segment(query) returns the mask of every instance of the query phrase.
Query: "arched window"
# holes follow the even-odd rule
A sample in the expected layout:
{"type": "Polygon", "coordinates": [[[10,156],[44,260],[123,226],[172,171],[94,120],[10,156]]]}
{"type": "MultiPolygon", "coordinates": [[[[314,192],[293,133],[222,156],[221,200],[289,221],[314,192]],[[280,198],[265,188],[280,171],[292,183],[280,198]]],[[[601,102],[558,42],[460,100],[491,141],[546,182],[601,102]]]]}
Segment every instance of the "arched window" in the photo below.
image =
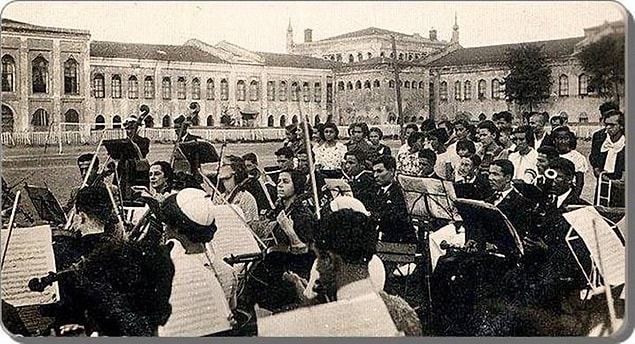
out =
{"type": "Polygon", "coordinates": [[[152,116],[151,115],[147,115],[149,116],[145,117],[144,121],[143,121],[146,128],[153,128],[154,126],[154,120],[152,116]]]}
{"type": "Polygon", "coordinates": [[[491,98],[494,99],[500,99],[500,83],[498,79],[493,79],[491,85],[492,85],[491,98]]]}
{"type": "Polygon", "coordinates": [[[472,95],[471,83],[469,80],[464,82],[464,99],[466,100],[470,100],[472,95]]]}
{"type": "Polygon", "coordinates": [[[417,85],[418,85],[416,81],[413,80],[411,83],[411,88],[413,89],[417,89],[417,85]]]}
{"type": "Polygon", "coordinates": [[[579,123],[588,123],[589,121],[589,120],[588,116],[586,112],[581,112],[579,116],[579,123]]]}
{"type": "Polygon", "coordinates": [[[362,84],[360,80],[357,80],[355,84],[355,89],[362,89],[362,84]]]}
{"type": "Polygon", "coordinates": [[[419,59],[420,58],[420,54],[416,53],[415,55],[415,59],[419,59]]]}
{"type": "Polygon", "coordinates": [[[104,75],[99,73],[94,75],[93,82],[94,97],[97,98],[104,98],[105,96],[104,75]]]}
{"type": "Polygon", "coordinates": [[[389,80],[389,88],[395,88],[395,81],[393,80],[389,80]]]}
{"type": "Polygon", "coordinates": [[[347,88],[348,90],[352,90],[353,88],[353,84],[350,80],[348,83],[347,81],[347,88]]]}
{"type": "Polygon", "coordinates": [[[49,115],[47,111],[43,109],[39,108],[41,109],[38,109],[33,113],[31,122],[34,131],[44,131],[48,130],[48,127],[50,123],[49,120],[49,115]]]}
{"type": "Polygon", "coordinates": [[[291,101],[299,101],[299,85],[297,82],[293,82],[291,85],[291,101]]]}
{"type": "Polygon", "coordinates": [[[200,98],[201,88],[200,81],[198,78],[194,78],[193,80],[192,78],[192,99],[195,100],[199,100],[200,98]]]}
{"type": "Polygon", "coordinates": [[[364,89],[370,89],[371,87],[371,82],[368,80],[367,79],[364,83],[364,89]]]}
{"type": "Polygon", "coordinates": [[[380,87],[380,81],[377,79],[376,78],[373,82],[373,87],[377,88],[380,87]]]}
{"type": "Polygon", "coordinates": [[[298,124],[298,120],[297,115],[293,115],[292,120],[292,124],[298,124]]]}
{"type": "Polygon", "coordinates": [[[168,128],[172,126],[171,119],[169,115],[164,115],[162,121],[162,127],[164,128],[168,128]]]}
{"type": "Polygon", "coordinates": [[[303,98],[304,102],[310,102],[310,87],[308,82],[304,82],[303,85],[302,89],[303,91],[303,98]]]}
{"type": "Polygon", "coordinates": [[[404,86],[404,88],[410,88],[410,81],[405,81],[404,86]]]}
{"type": "MultiPolygon", "coordinates": [[[[586,74],[581,74],[578,78],[578,85],[579,95],[582,96],[588,95],[588,78],[586,74]]],[[[588,123],[588,116],[587,118],[586,117],[588,123]]]]}
{"type": "Polygon", "coordinates": [[[111,95],[112,98],[121,98],[122,89],[121,86],[121,77],[116,74],[112,76],[111,81],[112,90],[111,95]]]}
{"type": "Polygon", "coordinates": [[[390,54],[390,58],[393,59],[394,59],[394,54],[392,51],[390,54]]]}
{"type": "Polygon", "coordinates": [[[477,88],[478,88],[478,99],[485,99],[486,91],[486,81],[482,79],[480,80],[479,80],[477,88]]]}
{"type": "Polygon", "coordinates": [[[344,91],[345,89],[345,85],[343,81],[339,81],[341,82],[338,82],[338,91],[344,91]]]}
{"type": "Polygon", "coordinates": [[[101,130],[105,129],[105,120],[104,116],[100,115],[98,115],[97,117],[96,115],[95,124],[96,122],[95,129],[97,130],[101,130]]]}
{"type": "Polygon", "coordinates": [[[408,60],[412,60],[413,59],[413,55],[412,54],[408,54],[408,60]]]}
{"type": "Polygon", "coordinates": [[[350,62],[354,62],[354,58],[353,54],[349,54],[348,60],[349,64],[350,62]]]}
{"type": "Polygon", "coordinates": [[[254,80],[252,80],[250,84],[250,91],[249,89],[250,99],[251,101],[255,101],[259,100],[259,86],[258,81],[254,80]]]}
{"type": "Polygon", "coordinates": [[[419,83],[418,88],[420,89],[424,89],[424,81],[419,81],[419,83]]]}
{"type": "Polygon", "coordinates": [[[206,119],[206,125],[209,127],[213,127],[214,125],[214,119],[212,115],[208,115],[206,119]]]}
{"type": "Polygon", "coordinates": [[[38,56],[33,60],[32,65],[32,93],[48,93],[48,62],[43,56],[38,56]]]}
{"type": "Polygon", "coordinates": [[[372,53],[371,52],[367,52],[367,58],[370,59],[372,58],[372,53]]]}
{"type": "Polygon", "coordinates": [[[384,52],[380,52],[380,57],[383,58],[385,57],[385,53],[384,52]]]}
{"type": "Polygon", "coordinates": [[[214,80],[211,78],[209,78],[206,83],[206,99],[209,100],[214,100],[215,98],[215,91],[214,80]]]}
{"type": "Polygon", "coordinates": [[[569,84],[567,75],[563,74],[559,76],[559,96],[568,96],[569,94],[569,84]]]}
{"type": "Polygon", "coordinates": [[[184,77],[179,77],[177,80],[177,99],[182,100],[186,99],[186,95],[187,91],[186,81],[184,77]]]}
{"type": "Polygon", "coordinates": [[[374,125],[378,125],[380,124],[380,120],[379,116],[374,116],[371,123],[374,125]]]}
{"type": "Polygon", "coordinates": [[[285,115],[282,115],[280,118],[279,123],[279,127],[285,127],[286,125],[286,119],[285,115]]]}
{"type": "Polygon", "coordinates": [[[15,88],[15,62],[12,56],[7,54],[2,57],[2,92],[13,92],[15,88]]]}
{"type": "Polygon", "coordinates": [[[79,115],[76,110],[72,109],[70,109],[65,113],[64,118],[64,122],[69,123],[79,123],[79,115]]]}
{"type": "Polygon", "coordinates": [[[279,100],[280,101],[286,101],[287,99],[287,82],[285,81],[280,81],[279,100]]]}
{"type": "Polygon", "coordinates": [[[321,85],[319,82],[315,82],[317,83],[314,83],[314,101],[317,102],[321,102],[321,98],[322,92],[321,85]]]}
{"type": "Polygon", "coordinates": [[[342,60],[342,56],[341,54],[337,54],[336,56],[336,60],[339,62],[343,61],[342,60]]]}
{"type": "Polygon", "coordinates": [[[319,115],[315,115],[314,118],[313,126],[316,127],[321,123],[321,120],[319,115]]]}
{"type": "Polygon", "coordinates": [[[389,124],[394,124],[396,121],[396,117],[394,113],[392,112],[390,112],[388,116],[388,120],[389,124]]]}
{"type": "Polygon", "coordinates": [[[154,79],[150,76],[146,76],[144,80],[144,98],[147,99],[154,99],[155,93],[154,79]]]}
{"type": "Polygon", "coordinates": [[[226,79],[222,79],[220,83],[221,100],[224,101],[228,100],[229,96],[229,93],[228,82],[226,79]]]}
{"type": "Polygon", "coordinates": [[[448,85],[446,81],[442,81],[440,84],[439,90],[439,94],[440,100],[445,101],[449,100],[448,99],[448,85]]]}
{"type": "Polygon", "coordinates": [[[70,94],[74,95],[78,94],[78,67],[79,65],[75,59],[71,57],[64,63],[64,94],[70,94]]]}
{"type": "Polygon", "coordinates": [[[128,84],[128,98],[131,99],[137,99],[138,97],[138,81],[135,75],[129,77],[128,84]]]}
{"type": "Polygon", "coordinates": [[[404,55],[405,54],[401,53],[399,54],[399,58],[397,59],[402,60],[404,59],[404,55]]]}
{"type": "Polygon", "coordinates": [[[359,62],[360,60],[360,63],[363,59],[363,55],[360,51],[357,56],[359,62]]]}
{"type": "Polygon", "coordinates": [[[267,100],[270,101],[275,101],[275,81],[268,81],[267,84],[267,100]]]}
{"type": "Polygon", "coordinates": [[[8,106],[4,105],[2,105],[2,129],[1,127],[2,132],[13,132],[14,124],[14,117],[13,112],[8,106]]]}
{"type": "Polygon", "coordinates": [[[269,127],[273,127],[274,125],[274,119],[273,115],[269,115],[271,116],[268,116],[267,125],[269,127]]]}
{"type": "Polygon", "coordinates": [[[119,115],[115,115],[112,120],[113,125],[113,129],[120,129],[122,127],[121,124],[121,117],[119,115]]]}
{"type": "Polygon", "coordinates": [[[170,77],[164,77],[162,81],[162,91],[163,99],[167,99],[166,100],[171,98],[171,81],[170,77]]]}
{"type": "Polygon", "coordinates": [[[455,100],[461,100],[461,83],[460,81],[456,81],[454,85],[454,92],[455,100]]]}

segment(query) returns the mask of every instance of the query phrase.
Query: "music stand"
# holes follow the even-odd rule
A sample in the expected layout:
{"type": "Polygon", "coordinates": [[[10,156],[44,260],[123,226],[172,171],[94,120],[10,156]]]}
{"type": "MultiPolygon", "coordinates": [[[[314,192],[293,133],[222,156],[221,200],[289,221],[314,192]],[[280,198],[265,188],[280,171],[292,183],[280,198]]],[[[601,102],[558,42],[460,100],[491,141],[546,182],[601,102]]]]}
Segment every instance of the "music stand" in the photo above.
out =
{"type": "Polygon", "coordinates": [[[397,179],[403,190],[406,203],[408,206],[408,213],[413,217],[428,219],[433,218],[454,221],[460,220],[460,216],[454,204],[456,196],[452,182],[431,178],[426,178],[398,175],[397,179]]]}
{"type": "Polygon", "coordinates": [[[455,205],[459,212],[463,221],[463,225],[466,230],[465,235],[466,242],[472,240],[478,243],[481,247],[485,247],[485,242],[493,244],[505,253],[510,253],[519,256],[524,255],[524,250],[521,239],[517,231],[504,214],[497,208],[494,205],[481,201],[460,198],[456,200],[455,205]]]}
{"type": "Polygon", "coordinates": [[[213,145],[209,142],[201,140],[197,140],[195,141],[190,141],[178,143],[178,147],[177,148],[189,163],[191,172],[193,175],[198,170],[201,164],[219,162],[220,158],[213,145]]]}
{"type": "Polygon", "coordinates": [[[48,222],[53,226],[66,224],[67,220],[66,216],[59,202],[49,189],[46,187],[41,187],[25,184],[24,188],[32,202],[41,219],[48,222]]]}
{"type": "Polygon", "coordinates": [[[512,183],[514,188],[524,197],[530,200],[535,201],[543,201],[546,195],[544,190],[535,185],[522,182],[513,181],[512,183]]]}
{"type": "Polygon", "coordinates": [[[135,147],[132,142],[128,139],[113,139],[109,140],[104,140],[103,144],[106,149],[109,156],[114,160],[139,160],[139,156],[137,151],[135,147]]]}

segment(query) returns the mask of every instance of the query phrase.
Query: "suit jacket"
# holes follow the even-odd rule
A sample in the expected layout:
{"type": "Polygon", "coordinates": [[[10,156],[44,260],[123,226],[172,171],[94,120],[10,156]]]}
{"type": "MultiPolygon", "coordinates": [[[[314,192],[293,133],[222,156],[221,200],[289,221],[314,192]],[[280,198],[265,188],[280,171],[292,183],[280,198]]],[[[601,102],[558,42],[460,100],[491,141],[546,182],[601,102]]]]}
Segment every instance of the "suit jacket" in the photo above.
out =
{"type": "Polygon", "coordinates": [[[409,243],[416,243],[417,241],[415,230],[411,222],[404,196],[403,191],[395,180],[385,193],[380,187],[376,195],[374,205],[371,211],[371,215],[378,223],[379,231],[383,234],[382,241],[390,242],[409,243]]]}
{"type": "Polygon", "coordinates": [[[145,159],[149,151],[150,140],[147,138],[136,135],[132,140],[139,148],[141,152],[143,158],[145,159]]]}
{"type": "Polygon", "coordinates": [[[478,200],[483,200],[487,197],[492,193],[489,183],[486,176],[479,173],[473,183],[468,183],[458,182],[454,183],[455,193],[458,198],[462,198],[478,200]]]}
{"type": "Polygon", "coordinates": [[[496,206],[507,218],[517,231],[521,238],[532,234],[534,230],[534,222],[532,218],[532,213],[533,205],[531,201],[524,197],[513,188],[510,193],[496,206]]]}
{"type": "Polygon", "coordinates": [[[542,141],[540,145],[541,146],[536,147],[535,143],[534,145],[534,149],[536,149],[536,150],[541,147],[548,146],[550,146],[555,147],[552,135],[549,133],[545,133],[544,139],[542,141]]]}
{"type": "Polygon", "coordinates": [[[352,177],[349,181],[349,184],[354,197],[364,204],[367,209],[371,209],[378,190],[378,187],[374,180],[372,173],[365,169],[362,173],[357,176],[352,177]]]}
{"type": "MultiPolygon", "coordinates": [[[[593,168],[598,168],[602,170],[606,161],[607,152],[601,152],[601,147],[606,139],[607,135],[605,130],[604,129],[597,131],[593,134],[592,139],[591,151],[589,155],[589,162],[593,168]]],[[[617,156],[614,173],[606,175],[611,179],[621,179],[622,175],[625,170],[625,149],[623,149],[617,156]]]]}

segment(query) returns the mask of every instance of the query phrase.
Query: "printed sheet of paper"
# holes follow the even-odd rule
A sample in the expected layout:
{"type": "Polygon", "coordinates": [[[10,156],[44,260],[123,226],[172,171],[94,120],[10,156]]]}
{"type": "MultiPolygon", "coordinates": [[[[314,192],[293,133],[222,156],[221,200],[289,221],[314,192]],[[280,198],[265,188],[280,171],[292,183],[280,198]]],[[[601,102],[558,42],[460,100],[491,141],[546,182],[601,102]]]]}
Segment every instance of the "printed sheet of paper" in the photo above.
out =
{"type": "Polygon", "coordinates": [[[404,192],[404,197],[408,207],[409,213],[414,216],[429,217],[440,219],[455,220],[459,220],[460,217],[454,203],[456,196],[452,182],[443,181],[436,179],[415,177],[399,175],[398,180],[404,192]]]}
{"type": "Polygon", "coordinates": [[[236,205],[218,205],[213,207],[216,222],[217,230],[211,243],[212,249],[215,255],[222,257],[226,257],[232,254],[236,255],[240,254],[257,253],[261,251],[253,235],[246,225],[230,207],[233,207],[242,217],[242,210],[236,205]]]}
{"type": "Polygon", "coordinates": [[[605,280],[611,285],[619,285],[625,282],[625,248],[613,230],[603,219],[594,207],[589,206],[567,213],[563,215],[580,236],[585,244],[605,280]]]}
{"type": "Polygon", "coordinates": [[[315,306],[300,308],[292,311],[281,313],[266,317],[258,318],[258,335],[265,337],[294,337],[298,336],[313,337],[317,336],[328,337],[390,337],[402,335],[397,329],[383,301],[379,295],[374,293],[349,300],[337,301],[315,306]]]}
{"type": "Polygon", "coordinates": [[[440,257],[446,254],[446,250],[441,248],[441,243],[444,241],[451,245],[461,247],[465,246],[465,228],[460,227],[458,231],[454,224],[449,224],[429,234],[429,242],[430,254],[432,269],[434,270],[440,257]]]}
{"type": "Polygon", "coordinates": [[[57,282],[46,288],[43,293],[30,291],[27,283],[33,278],[40,278],[46,276],[49,271],[56,272],[52,241],[52,233],[49,225],[26,228],[14,228],[9,239],[7,229],[1,229],[2,244],[1,251],[3,252],[8,238],[8,248],[1,273],[2,299],[16,307],[31,305],[41,305],[54,303],[59,301],[59,290],[57,282]]]}
{"type": "Polygon", "coordinates": [[[181,244],[175,241],[175,245],[171,252],[171,257],[175,267],[175,273],[172,284],[172,291],[169,301],[172,307],[172,312],[166,324],[159,327],[159,337],[195,337],[207,335],[227,330],[231,328],[229,320],[231,312],[223,290],[213,270],[210,266],[205,254],[186,254],[181,244]]]}

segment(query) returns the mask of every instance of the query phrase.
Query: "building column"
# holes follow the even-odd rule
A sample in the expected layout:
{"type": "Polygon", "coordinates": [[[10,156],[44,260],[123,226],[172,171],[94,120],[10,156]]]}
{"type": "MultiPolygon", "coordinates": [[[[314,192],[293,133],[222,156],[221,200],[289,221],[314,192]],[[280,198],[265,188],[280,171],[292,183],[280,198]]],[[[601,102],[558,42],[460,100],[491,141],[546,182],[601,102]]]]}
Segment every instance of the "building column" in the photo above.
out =
{"type": "Polygon", "coordinates": [[[260,98],[260,103],[259,122],[254,125],[257,127],[267,127],[268,109],[268,99],[267,95],[268,85],[268,76],[265,69],[263,65],[260,75],[260,92],[259,90],[260,98]]]}
{"type": "MultiPolygon", "coordinates": [[[[60,40],[56,38],[53,42],[52,59],[51,63],[52,67],[52,78],[51,87],[53,103],[52,110],[53,108],[52,119],[55,123],[60,123],[64,121],[63,117],[61,104],[62,84],[63,86],[62,75],[62,68],[61,55],[60,40]]],[[[56,128],[52,129],[55,130],[56,128]]]]}
{"type": "Polygon", "coordinates": [[[29,59],[27,37],[20,37],[19,58],[18,64],[19,76],[19,87],[18,91],[20,101],[18,106],[16,106],[14,117],[14,123],[15,127],[13,131],[20,132],[30,131],[30,120],[31,114],[29,110],[31,87],[32,89],[31,80],[31,65],[29,59]]]}

